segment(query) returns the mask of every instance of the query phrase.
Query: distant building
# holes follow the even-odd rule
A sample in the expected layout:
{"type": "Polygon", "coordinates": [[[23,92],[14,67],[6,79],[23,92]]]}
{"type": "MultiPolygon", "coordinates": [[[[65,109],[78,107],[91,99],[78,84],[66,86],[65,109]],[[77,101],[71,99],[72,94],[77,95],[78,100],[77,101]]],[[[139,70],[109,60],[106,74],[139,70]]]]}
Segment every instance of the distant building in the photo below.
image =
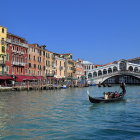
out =
{"type": "Polygon", "coordinates": [[[126,60],[129,62],[137,64],[140,64],[140,57],[136,57],[136,58],[126,60]]]}
{"type": "Polygon", "coordinates": [[[94,69],[96,65],[91,62],[87,61],[83,61],[82,63],[84,67],[85,77],[86,75],[87,80],[91,78],[93,76],[88,74],[88,73],[94,69]]]}
{"type": "Polygon", "coordinates": [[[82,63],[82,60],[78,59],[76,62],[76,78],[81,79],[81,77],[83,77],[85,73],[84,71],[84,67],[82,63]]]}

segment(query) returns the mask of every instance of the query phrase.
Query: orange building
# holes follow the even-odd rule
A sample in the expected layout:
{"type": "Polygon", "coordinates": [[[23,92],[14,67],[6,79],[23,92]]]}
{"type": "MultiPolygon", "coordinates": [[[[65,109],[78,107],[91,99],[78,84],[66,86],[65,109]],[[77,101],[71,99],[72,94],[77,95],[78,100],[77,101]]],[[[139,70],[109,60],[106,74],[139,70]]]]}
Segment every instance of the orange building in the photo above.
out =
{"type": "Polygon", "coordinates": [[[28,74],[34,76],[46,76],[46,71],[45,56],[45,47],[47,46],[40,46],[37,44],[31,44],[29,45],[28,58],[28,65],[29,69],[28,70],[28,74]]]}

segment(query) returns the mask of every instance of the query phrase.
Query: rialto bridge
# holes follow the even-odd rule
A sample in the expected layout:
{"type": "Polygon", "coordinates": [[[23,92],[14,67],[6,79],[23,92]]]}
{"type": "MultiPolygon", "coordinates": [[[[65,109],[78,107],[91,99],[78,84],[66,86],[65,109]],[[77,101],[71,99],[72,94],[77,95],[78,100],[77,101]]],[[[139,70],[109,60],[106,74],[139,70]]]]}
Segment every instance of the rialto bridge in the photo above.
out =
{"type": "Polygon", "coordinates": [[[87,80],[90,82],[97,83],[95,84],[102,83],[117,83],[121,82],[130,83],[140,83],[140,64],[131,63],[126,60],[119,60],[121,61],[116,61],[111,64],[102,66],[102,67],[95,68],[87,72],[87,80]]]}

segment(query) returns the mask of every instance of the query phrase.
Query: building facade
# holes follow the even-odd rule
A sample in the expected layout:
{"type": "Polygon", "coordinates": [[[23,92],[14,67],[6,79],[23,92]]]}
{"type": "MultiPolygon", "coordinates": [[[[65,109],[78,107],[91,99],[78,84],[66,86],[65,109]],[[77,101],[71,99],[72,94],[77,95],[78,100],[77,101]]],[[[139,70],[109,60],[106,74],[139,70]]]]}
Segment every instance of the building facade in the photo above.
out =
{"type": "Polygon", "coordinates": [[[6,74],[6,68],[5,70],[6,66],[5,68],[6,54],[6,46],[7,32],[7,28],[6,28],[2,26],[0,26],[0,74],[6,74]]]}
{"type": "Polygon", "coordinates": [[[55,62],[56,70],[55,77],[58,78],[65,78],[65,62],[66,60],[62,57],[60,56],[62,55],[55,54],[55,62]]]}
{"type": "Polygon", "coordinates": [[[95,65],[91,62],[87,61],[83,61],[82,63],[84,67],[84,74],[85,72],[84,76],[85,75],[87,80],[91,79],[92,75],[89,75],[89,71],[93,70],[95,67],[95,65]]]}
{"type": "Polygon", "coordinates": [[[56,72],[55,59],[55,54],[54,53],[47,50],[45,51],[46,55],[46,76],[49,77],[54,77],[54,76],[56,72]]]}
{"type": "Polygon", "coordinates": [[[46,65],[45,61],[46,61],[45,53],[46,55],[45,51],[45,47],[47,46],[40,46],[37,44],[31,44],[29,45],[28,58],[28,65],[29,69],[28,70],[28,74],[34,76],[41,76],[45,77],[46,75],[46,65]]]}
{"type": "Polygon", "coordinates": [[[7,37],[6,41],[7,45],[6,54],[6,70],[7,74],[12,75],[27,75],[28,73],[28,66],[27,62],[28,58],[28,45],[27,41],[23,38],[10,33],[7,33],[7,37]]]}
{"type": "Polygon", "coordinates": [[[81,77],[83,77],[85,73],[84,72],[84,67],[82,63],[82,60],[78,59],[76,62],[76,73],[75,74],[76,78],[81,79],[81,77]]]}

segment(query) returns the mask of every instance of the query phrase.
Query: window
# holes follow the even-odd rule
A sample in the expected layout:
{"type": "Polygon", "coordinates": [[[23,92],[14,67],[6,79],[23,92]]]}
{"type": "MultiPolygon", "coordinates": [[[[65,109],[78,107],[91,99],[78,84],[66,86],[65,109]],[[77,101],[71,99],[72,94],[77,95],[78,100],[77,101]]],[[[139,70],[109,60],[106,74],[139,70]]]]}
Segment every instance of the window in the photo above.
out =
{"type": "Polygon", "coordinates": [[[34,62],[35,60],[35,55],[34,57],[34,62]]]}
{"type": "Polygon", "coordinates": [[[4,28],[2,28],[2,33],[4,33],[4,28]]]}
{"type": "Polygon", "coordinates": [[[9,66],[6,66],[6,71],[9,72],[9,66]]]}
{"type": "Polygon", "coordinates": [[[29,55],[29,61],[30,59],[30,53],[29,55]]]}
{"type": "Polygon", "coordinates": [[[2,38],[1,43],[3,46],[5,43],[4,38],[2,38]]]}
{"type": "Polygon", "coordinates": [[[14,67],[12,67],[12,72],[14,72],[14,67]]]}
{"type": "Polygon", "coordinates": [[[36,68],[36,64],[34,64],[34,68],[36,68]]]}
{"type": "Polygon", "coordinates": [[[5,48],[6,47],[2,46],[2,52],[5,53],[5,48]]]}
{"type": "Polygon", "coordinates": [[[14,55],[12,55],[12,61],[14,61],[14,55]]]}
{"type": "Polygon", "coordinates": [[[9,49],[9,45],[7,43],[7,51],[9,49]]]}
{"type": "Polygon", "coordinates": [[[44,71],[46,69],[45,65],[44,67],[44,71]]]}
{"type": "Polygon", "coordinates": [[[29,68],[31,68],[31,63],[29,63],[29,68]]]}
{"type": "Polygon", "coordinates": [[[9,54],[6,55],[6,60],[9,60],[9,54]]]}

